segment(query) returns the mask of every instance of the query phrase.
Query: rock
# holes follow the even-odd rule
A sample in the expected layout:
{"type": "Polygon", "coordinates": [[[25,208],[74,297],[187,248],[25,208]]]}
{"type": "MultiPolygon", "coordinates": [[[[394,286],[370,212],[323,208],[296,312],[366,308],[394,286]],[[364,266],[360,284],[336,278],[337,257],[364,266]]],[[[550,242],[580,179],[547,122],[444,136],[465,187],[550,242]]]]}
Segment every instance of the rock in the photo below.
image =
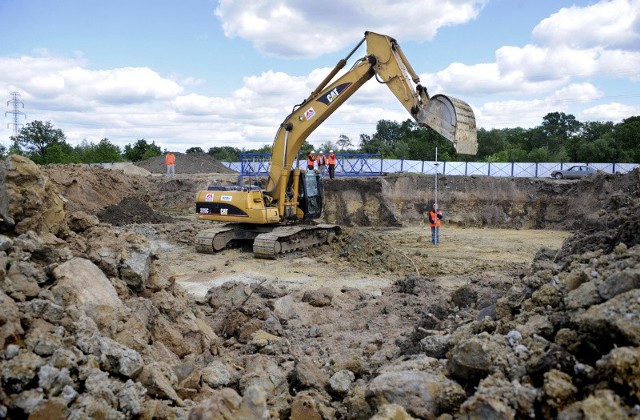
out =
{"type": "MultiPolygon", "coordinates": [[[[13,245],[13,241],[9,237],[2,235],[0,235],[0,251],[5,251],[12,247],[13,245]]],[[[0,165],[0,169],[1,167],[2,169],[2,165],[0,165]]],[[[0,217],[2,217],[1,213],[0,217]]]]}
{"type": "Polygon", "coordinates": [[[613,349],[605,356],[596,362],[596,375],[604,382],[608,382],[611,388],[622,389],[625,394],[631,395],[635,396],[636,400],[640,400],[640,347],[621,347],[613,349]]]}
{"type": "Polygon", "coordinates": [[[0,306],[3,310],[0,310],[0,349],[5,349],[5,343],[16,341],[24,332],[21,325],[19,309],[14,300],[8,296],[0,289],[0,306]]]}
{"type": "Polygon", "coordinates": [[[222,387],[228,385],[231,380],[231,374],[227,368],[222,362],[218,361],[214,361],[208,365],[203,369],[201,373],[203,381],[209,385],[214,388],[222,387]]]}
{"type": "Polygon", "coordinates": [[[355,375],[351,371],[347,370],[341,370],[333,374],[329,380],[329,384],[331,391],[339,395],[343,395],[348,393],[351,389],[353,383],[355,379],[355,375]]]}
{"type": "Polygon", "coordinates": [[[142,353],[152,340],[151,332],[147,328],[147,324],[140,314],[136,313],[125,322],[122,329],[119,333],[115,334],[114,338],[118,343],[142,353]]]}
{"type": "Polygon", "coordinates": [[[386,404],[397,404],[406,409],[409,414],[422,418],[434,418],[443,413],[455,411],[465,398],[465,393],[461,386],[442,375],[436,375],[424,372],[412,371],[395,372],[383,373],[372,380],[368,387],[368,400],[372,402],[375,407],[380,407],[386,404]]]}
{"type": "Polygon", "coordinates": [[[575,289],[570,291],[564,299],[566,307],[570,309],[586,308],[601,302],[602,298],[599,293],[597,285],[593,281],[583,283],[575,289]]]}
{"type": "Polygon", "coordinates": [[[289,352],[289,342],[285,339],[268,333],[262,330],[258,330],[252,334],[248,344],[252,353],[259,352],[265,354],[285,354],[289,352]]]}
{"type": "Polygon", "coordinates": [[[450,337],[449,333],[444,335],[432,335],[424,337],[420,342],[420,347],[424,354],[430,357],[441,359],[445,357],[450,348],[450,337]]]}
{"type": "Polygon", "coordinates": [[[307,357],[303,357],[298,359],[292,372],[291,371],[290,379],[291,383],[295,383],[297,388],[302,389],[314,388],[319,391],[324,390],[329,380],[328,374],[310,358],[307,357]]]}
{"type": "Polygon", "coordinates": [[[49,365],[43,365],[38,372],[38,387],[45,391],[49,397],[59,396],[65,387],[69,386],[73,386],[73,380],[70,376],[68,368],[59,369],[49,365]]]}
{"type": "Polygon", "coordinates": [[[19,155],[10,155],[6,161],[0,163],[4,170],[0,174],[0,182],[3,186],[0,190],[0,197],[4,197],[0,211],[3,223],[13,227],[16,233],[21,234],[31,230],[37,232],[46,232],[56,234],[65,232],[68,228],[65,221],[65,208],[63,199],[55,185],[43,174],[39,167],[27,158],[19,155]]]}
{"type": "Polygon", "coordinates": [[[122,248],[119,254],[119,271],[120,277],[132,289],[138,291],[142,291],[145,287],[149,279],[151,263],[155,257],[156,251],[146,238],[138,235],[131,235],[127,237],[126,247],[122,248]]]}
{"type": "Polygon", "coordinates": [[[552,369],[544,374],[544,378],[543,391],[546,397],[544,400],[546,405],[543,409],[545,413],[545,417],[555,417],[558,411],[571,404],[575,401],[578,390],[575,385],[573,385],[571,377],[565,373],[555,369],[552,369]]]}
{"type": "Polygon", "coordinates": [[[640,288],[640,269],[636,268],[627,268],[622,271],[617,271],[607,278],[599,285],[598,290],[601,297],[606,300],[610,299],[620,294],[631,290],[640,288]]]}
{"type": "Polygon", "coordinates": [[[480,420],[489,419],[535,418],[535,406],[537,401],[538,391],[529,384],[522,384],[516,380],[508,380],[502,373],[496,373],[488,376],[479,383],[475,393],[462,404],[460,408],[461,418],[475,419],[480,420]]]}
{"type": "Polygon", "coordinates": [[[309,303],[311,306],[320,307],[330,306],[333,298],[333,290],[324,287],[316,290],[306,291],[305,292],[301,301],[309,303]]]}
{"type": "Polygon", "coordinates": [[[112,284],[101,270],[89,260],[82,258],[75,258],[60,265],[53,270],[53,275],[57,281],[51,290],[58,304],[66,306],[72,305],[76,305],[81,309],[88,313],[95,307],[101,306],[113,309],[122,309],[124,306],[112,284]]]}
{"type": "Polygon", "coordinates": [[[175,402],[180,405],[183,405],[183,401],[179,397],[174,389],[177,384],[177,379],[170,368],[164,364],[159,362],[152,362],[152,363],[145,365],[137,380],[146,387],[148,393],[153,396],[158,397],[162,399],[167,398],[175,402]]]}
{"type": "Polygon", "coordinates": [[[286,295],[282,297],[275,300],[273,304],[273,311],[276,316],[282,321],[287,321],[292,319],[297,316],[295,305],[292,295],[286,295]]]}
{"type": "Polygon", "coordinates": [[[397,404],[385,404],[381,407],[380,407],[375,415],[371,417],[371,420],[386,420],[390,419],[397,420],[409,420],[415,418],[409,415],[405,409],[401,406],[397,404]]]}
{"type": "Polygon", "coordinates": [[[3,363],[1,372],[2,376],[2,387],[5,392],[15,393],[19,393],[26,389],[25,387],[36,377],[38,371],[46,362],[44,359],[30,351],[22,350],[18,355],[3,363]]]}
{"type": "Polygon", "coordinates": [[[290,420],[317,420],[332,419],[336,418],[335,408],[330,407],[330,402],[326,400],[326,398],[313,390],[305,390],[295,395],[291,403],[291,413],[290,420]]]}
{"type": "Polygon", "coordinates": [[[591,336],[593,340],[605,340],[613,344],[620,341],[630,343],[636,346],[640,346],[640,289],[635,289],[619,295],[601,304],[592,306],[584,313],[576,316],[575,321],[580,330],[591,336]]]}
{"type": "Polygon", "coordinates": [[[559,412],[557,418],[559,420],[588,419],[619,419],[628,418],[627,410],[625,409],[619,396],[615,394],[612,390],[605,389],[603,390],[596,390],[594,394],[589,396],[583,400],[576,402],[559,412]]]}
{"type": "Polygon", "coordinates": [[[448,367],[452,376],[467,381],[474,382],[486,376],[492,370],[492,359],[491,352],[487,347],[487,342],[473,337],[459,343],[451,350],[448,361],[448,367]]]}
{"type": "MultiPolygon", "coordinates": [[[[34,264],[26,261],[14,261],[10,266],[7,272],[4,284],[4,290],[15,299],[22,301],[36,297],[40,292],[40,287],[37,280],[39,275],[34,268],[34,264]]],[[[44,277],[43,273],[39,274],[44,277]]]]}
{"type": "Polygon", "coordinates": [[[189,413],[189,420],[227,419],[238,418],[238,414],[242,401],[242,397],[234,390],[230,388],[223,388],[222,390],[216,391],[206,400],[194,408],[189,413]]]}
{"type": "Polygon", "coordinates": [[[96,216],[88,214],[83,211],[77,211],[67,215],[67,222],[70,229],[75,232],[82,232],[98,224],[99,220],[96,216]]]}
{"type": "Polygon", "coordinates": [[[234,308],[240,306],[251,294],[251,288],[244,284],[244,283],[232,281],[233,282],[227,282],[219,286],[209,289],[206,294],[205,299],[214,310],[217,310],[223,307],[228,308],[234,308]]]}
{"type": "Polygon", "coordinates": [[[138,382],[134,382],[130,379],[128,379],[117,393],[118,403],[119,409],[128,417],[134,417],[143,413],[144,407],[144,401],[146,393],[146,389],[138,382]]]}

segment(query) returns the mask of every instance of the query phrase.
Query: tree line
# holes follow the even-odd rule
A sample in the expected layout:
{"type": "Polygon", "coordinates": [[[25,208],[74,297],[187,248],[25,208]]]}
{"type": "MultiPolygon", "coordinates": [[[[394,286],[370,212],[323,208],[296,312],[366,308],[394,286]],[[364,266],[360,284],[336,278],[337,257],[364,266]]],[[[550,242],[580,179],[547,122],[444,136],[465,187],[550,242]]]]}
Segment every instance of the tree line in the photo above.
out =
{"type": "MultiPolygon", "coordinates": [[[[386,159],[435,160],[436,146],[439,161],[530,162],[587,162],[610,163],[617,162],[640,163],[640,116],[630,117],[617,124],[610,122],[580,122],[572,115],[559,112],[546,114],[539,126],[532,128],[478,129],[478,154],[474,156],[457,154],[452,144],[431,129],[420,127],[412,119],[402,122],[379,120],[374,135],[361,134],[356,146],[348,136],[340,135],[336,140],[323,143],[317,148],[326,152],[332,149],[342,153],[358,153],[377,154],[386,159]]],[[[163,155],[168,152],[151,141],[140,139],[121,148],[104,138],[96,144],[85,140],[76,146],[69,145],[62,130],[54,128],[51,122],[35,121],[25,125],[16,136],[11,136],[11,144],[8,148],[0,144],[0,160],[11,154],[20,154],[28,157],[37,164],[64,163],[136,162],[163,155]]],[[[200,147],[191,147],[185,153],[207,153],[222,162],[238,162],[242,153],[271,153],[271,146],[267,145],[257,149],[241,149],[229,146],[213,146],[206,151],[200,147]]],[[[306,141],[301,148],[300,155],[304,156],[315,147],[306,141]]]]}

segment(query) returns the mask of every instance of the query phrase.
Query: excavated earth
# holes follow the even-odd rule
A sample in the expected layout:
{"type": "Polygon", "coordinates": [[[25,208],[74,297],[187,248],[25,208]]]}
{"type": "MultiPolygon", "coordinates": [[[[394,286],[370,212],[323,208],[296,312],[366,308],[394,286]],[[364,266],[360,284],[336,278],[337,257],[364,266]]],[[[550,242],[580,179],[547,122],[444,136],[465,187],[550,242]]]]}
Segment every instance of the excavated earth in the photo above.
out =
{"type": "Polygon", "coordinates": [[[477,177],[439,177],[438,202],[445,215],[441,246],[432,246],[423,216],[433,203],[434,177],[408,174],[328,180],[325,184],[327,206],[322,222],[340,224],[342,232],[331,244],[272,260],[253,259],[250,247],[238,247],[213,255],[195,253],[192,242],[197,232],[213,223],[196,220],[193,213],[195,192],[213,184],[236,184],[238,175],[206,155],[177,154],[176,178],[165,178],[162,158],[105,168],[70,165],[38,166],[16,155],[0,165],[0,418],[169,418],[212,419],[255,418],[325,419],[608,418],[640,418],[640,173],[601,175],[582,181],[477,177]]]}

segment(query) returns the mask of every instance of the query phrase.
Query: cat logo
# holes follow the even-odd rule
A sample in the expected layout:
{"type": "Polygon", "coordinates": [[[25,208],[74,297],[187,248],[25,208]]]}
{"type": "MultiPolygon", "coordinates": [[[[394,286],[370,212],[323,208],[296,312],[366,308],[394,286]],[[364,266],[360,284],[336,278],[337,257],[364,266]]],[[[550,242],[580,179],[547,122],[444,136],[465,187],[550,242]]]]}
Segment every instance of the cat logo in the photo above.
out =
{"type": "Polygon", "coordinates": [[[229,215],[228,214],[228,209],[226,208],[221,208],[220,211],[220,215],[225,216],[229,215]]]}
{"type": "Polygon", "coordinates": [[[327,93],[319,97],[318,101],[328,105],[332,104],[340,94],[346,90],[353,83],[347,82],[348,83],[343,83],[337,86],[331,90],[327,93]]]}

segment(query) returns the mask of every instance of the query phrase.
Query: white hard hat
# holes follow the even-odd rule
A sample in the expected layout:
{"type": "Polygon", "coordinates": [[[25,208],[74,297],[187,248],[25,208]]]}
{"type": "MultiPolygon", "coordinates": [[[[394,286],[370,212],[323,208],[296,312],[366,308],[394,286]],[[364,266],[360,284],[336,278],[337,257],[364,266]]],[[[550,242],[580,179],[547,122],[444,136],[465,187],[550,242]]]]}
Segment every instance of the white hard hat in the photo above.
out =
{"type": "Polygon", "coordinates": [[[315,154],[316,153],[315,150],[313,150],[310,152],[315,154]]]}
{"type": "Polygon", "coordinates": [[[321,151],[319,151],[320,154],[324,154],[323,153],[322,149],[321,151]]]}
{"type": "Polygon", "coordinates": [[[332,153],[335,151],[331,150],[328,152],[332,153]]]}

